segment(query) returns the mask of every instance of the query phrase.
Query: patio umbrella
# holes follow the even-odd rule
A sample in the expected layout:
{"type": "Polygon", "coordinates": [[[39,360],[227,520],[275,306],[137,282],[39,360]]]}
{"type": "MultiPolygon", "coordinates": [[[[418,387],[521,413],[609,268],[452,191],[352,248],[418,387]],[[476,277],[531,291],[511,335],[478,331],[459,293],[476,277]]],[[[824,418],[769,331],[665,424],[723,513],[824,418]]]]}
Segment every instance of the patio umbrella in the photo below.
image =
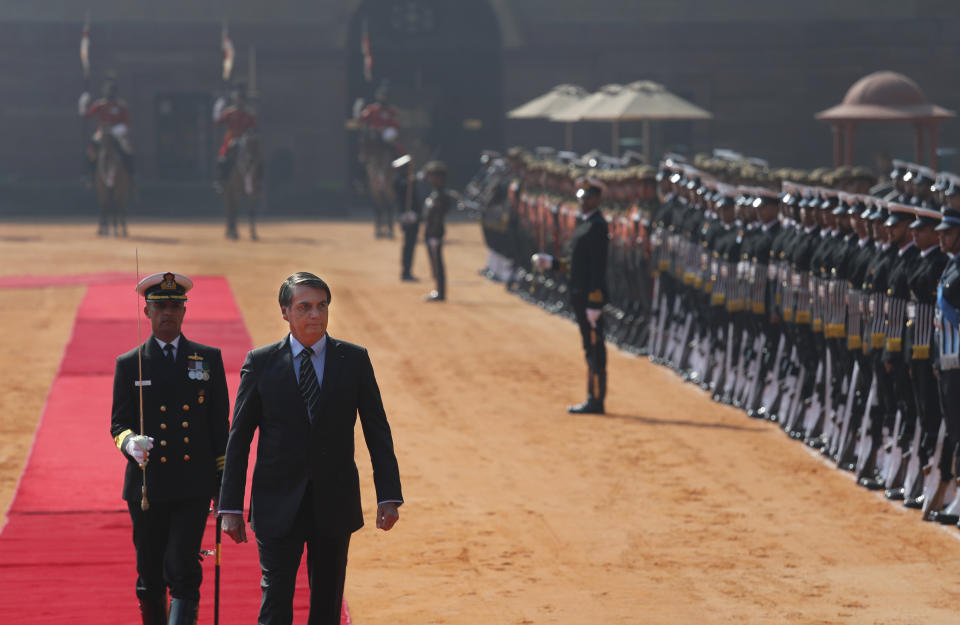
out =
{"type": "Polygon", "coordinates": [[[580,118],[585,121],[607,121],[613,123],[612,135],[614,143],[614,154],[618,154],[619,142],[619,121],[643,121],[643,131],[644,155],[649,164],[651,156],[650,135],[650,121],[703,120],[713,118],[712,114],[665,89],[661,84],[650,81],[636,81],[628,85],[612,96],[598,101],[588,109],[584,110],[580,118]]]}
{"type": "MultiPolygon", "coordinates": [[[[587,92],[580,86],[569,84],[562,84],[556,86],[548,92],[508,112],[507,117],[515,119],[524,119],[547,118],[554,112],[564,109],[588,96],[587,92]]],[[[568,122],[565,126],[565,146],[567,150],[572,149],[572,125],[568,122]]]]}

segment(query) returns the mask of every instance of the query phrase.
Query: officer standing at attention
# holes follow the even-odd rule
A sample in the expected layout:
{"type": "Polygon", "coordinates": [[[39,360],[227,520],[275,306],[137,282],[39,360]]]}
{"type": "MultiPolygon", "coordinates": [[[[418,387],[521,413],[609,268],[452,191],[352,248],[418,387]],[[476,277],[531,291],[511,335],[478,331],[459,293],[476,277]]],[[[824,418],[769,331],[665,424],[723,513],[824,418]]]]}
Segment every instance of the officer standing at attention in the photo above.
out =
{"type": "Polygon", "coordinates": [[[146,299],[144,313],[151,323],[152,333],[145,343],[118,357],[114,380],[111,435],[127,462],[122,497],[127,503],[132,522],[138,576],[136,590],[144,625],[194,625],[197,621],[202,571],[198,557],[211,500],[218,495],[228,433],[228,391],[220,349],[192,342],[181,334],[188,292],[194,284],[182,274],[157,273],[143,279],[135,289],[146,299]],[[167,590],[171,597],[168,622],[167,590]],[[143,423],[141,428],[141,391],[143,423]]]}
{"type": "Polygon", "coordinates": [[[394,170],[394,187],[403,235],[403,242],[401,252],[401,281],[417,282],[417,278],[412,273],[412,266],[416,242],[418,235],[421,217],[421,202],[416,177],[413,171],[412,157],[407,153],[392,161],[392,166],[394,170]]]}
{"type": "Polygon", "coordinates": [[[436,288],[423,299],[428,302],[440,302],[445,301],[445,290],[446,282],[442,251],[446,214],[457,205],[459,199],[456,193],[445,188],[448,170],[445,164],[440,161],[431,161],[425,167],[425,173],[432,188],[431,192],[424,202],[423,216],[424,226],[424,234],[436,288]]]}
{"type": "Polygon", "coordinates": [[[593,178],[586,178],[578,181],[577,197],[581,207],[581,214],[569,245],[569,259],[556,259],[549,254],[533,254],[532,265],[539,270],[551,269],[569,273],[568,284],[571,304],[580,330],[587,363],[587,400],[581,404],[568,407],[568,412],[579,414],[603,414],[606,389],[606,363],[605,334],[602,310],[607,300],[607,266],[609,243],[609,231],[606,219],[598,207],[605,187],[600,181],[593,178]]]}

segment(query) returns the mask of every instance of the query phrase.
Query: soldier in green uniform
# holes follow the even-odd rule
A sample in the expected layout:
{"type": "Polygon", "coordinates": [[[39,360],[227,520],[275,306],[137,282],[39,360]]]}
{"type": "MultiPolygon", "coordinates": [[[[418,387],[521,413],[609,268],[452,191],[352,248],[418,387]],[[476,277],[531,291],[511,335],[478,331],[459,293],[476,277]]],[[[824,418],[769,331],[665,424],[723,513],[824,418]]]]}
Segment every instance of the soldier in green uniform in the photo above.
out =
{"type": "Polygon", "coordinates": [[[228,433],[229,402],[221,350],[188,340],[181,332],[188,292],[194,284],[186,276],[169,272],[147,276],[136,287],[146,301],[144,312],[151,322],[152,333],[145,343],[117,358],[110,433],[126,461],[123,498],[127,503],[132,522],[138,575],[136,589],[144,625],[168,624],[167,591],[170,596],[169,625],[191,625],[196,623],[202,572],[198,557],[211,501],[218,493],[228,433]]]}

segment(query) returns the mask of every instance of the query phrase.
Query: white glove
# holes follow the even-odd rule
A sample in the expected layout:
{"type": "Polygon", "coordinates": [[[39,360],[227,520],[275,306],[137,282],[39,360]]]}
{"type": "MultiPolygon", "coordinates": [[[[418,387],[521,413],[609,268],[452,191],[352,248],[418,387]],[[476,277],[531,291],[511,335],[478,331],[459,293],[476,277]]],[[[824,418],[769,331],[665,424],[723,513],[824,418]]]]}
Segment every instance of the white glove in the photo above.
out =
{"type": "Polygon", "coordinates": [[[133,458],[138,464],[142,465],[147,463],[148,453],[153,447],[154,439],[150,437],[141,435],[132,435],[127,437],[124,447],[124,451],[133,458]]]}
{"type": "Polygon", "coordinates": [[[602,313],[602,309],[596,308],[587,308],[585,312],[586,312],[586,316],[589,323],[592,328],[596,327],[597,320],[601,317],[602,313]]]}
{"type": "Polygon", "coordinates": [[[128,131],[127,125],[122,123],[112,125],[111,132],[114,136],[118,138],[122,138],[126,136],[128,131]]]}
{"type": "Polygon", "coordinates": [[[78,103],[78,109],[79,115],[83,116],[86,115],[88,109],[91,97],[88,92],[81,93],[78,103]]]}
{"type": "Polygon", "coordinates": [[[213,118],[214,122],[218,122],[226,105],[226,101],[223,97],[219,97],[215,102],[213,110],[213,118]]]}
{"type": "Polygon", "coordinates": [[[552,255],[544,253],[536,253],[531,258],[531,262],[534,268],[539,271],[544,271],[551,268],[553,265],[553,259],[552,255]]]}
{"type": "Polygon", "coordinates": [[[400,219],[402,223],[407,224],[414,224],[417,220],[417,214],[413,211],[406,211],[401,214],[400,219]]]}
{"type": "Polygon", "coordinates": [[[431,249],[435,250],[439,247],[440,243],[440,238],[437,238],[431,237],[426,240],[428,244],[431,249]]]}

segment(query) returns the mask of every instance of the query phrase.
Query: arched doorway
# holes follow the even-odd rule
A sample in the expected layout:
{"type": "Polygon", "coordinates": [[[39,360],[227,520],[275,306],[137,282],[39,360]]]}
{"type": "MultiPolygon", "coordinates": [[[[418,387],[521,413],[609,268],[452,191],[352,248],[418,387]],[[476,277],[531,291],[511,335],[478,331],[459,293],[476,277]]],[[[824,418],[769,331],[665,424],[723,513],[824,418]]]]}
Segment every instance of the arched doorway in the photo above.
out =
{"type": "MultiPolygon", "coordinates": [[[[351,18],[347,45],[347,118],[353,117],[353,107],[358,98],[371,103],[376,89],[384,79],[389,83],[389,101],[400,110],[401,142],[408,149],[422,143],[425,156],[445,160],[450,167],[452,182],[455,186],[465,183],[477,168],[480,151],[487,148],[498,149],[502,146],[502,49],[499,23],[487,0],[464,0],[453,3],[445,0],[363,0],[351,18]],[[364,77],[361,45],[364,29],[369,33],[373,59],[373,79],[368,82],[364,77]]],[[[351,133],[348,142],[348,169],[352,178],[358,175],[356,133],[351,133]]]]}

